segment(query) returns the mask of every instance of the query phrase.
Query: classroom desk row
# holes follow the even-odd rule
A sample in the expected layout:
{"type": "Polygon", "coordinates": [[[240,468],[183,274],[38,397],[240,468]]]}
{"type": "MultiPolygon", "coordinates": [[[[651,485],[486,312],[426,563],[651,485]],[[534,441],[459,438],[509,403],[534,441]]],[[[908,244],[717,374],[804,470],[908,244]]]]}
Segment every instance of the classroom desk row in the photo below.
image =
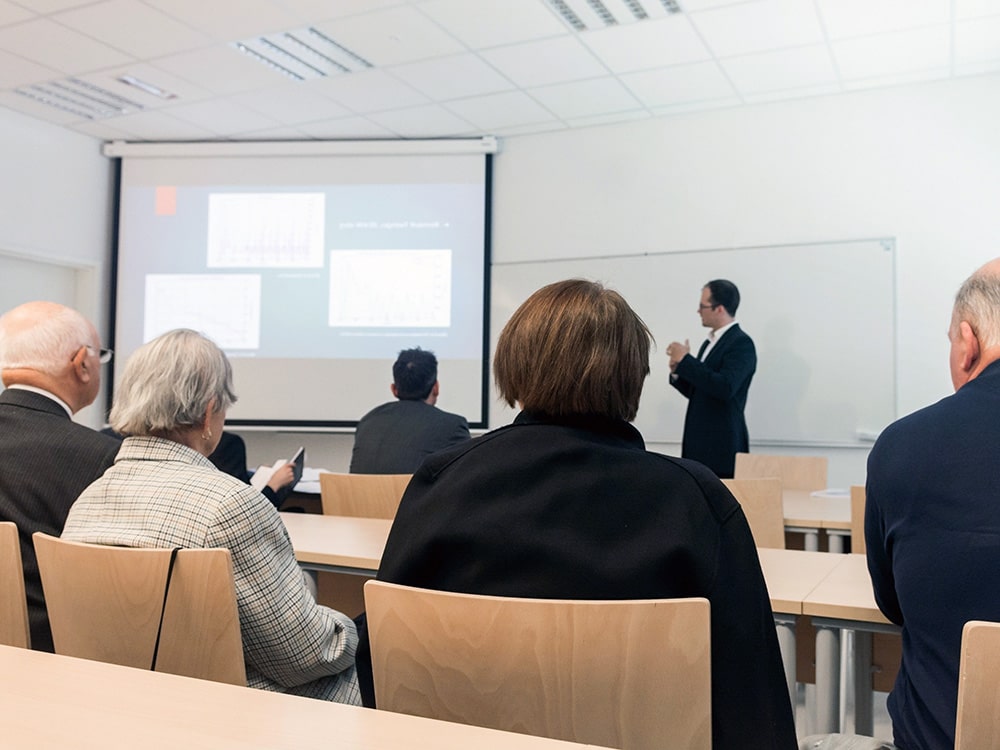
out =
{"type": "Polygon", "coordinates": [[[441,750],[573,750],[591,746],[351,706],[5,646],[0,646],[0,712],[4,747],[121,749],[127,748],[213,750],[294,750],[335,747],[345,750],[415,750],[431,747],[441,750]]]}
{"type": "MultiPolygon", "coordinates": [[[[799,615],[809,615],[817,629],[816,683],[817,701],[816,732],[839,732],[840,635],[843,629],[855,630],[855,732],[868,734],[872,731],[871,632],[897,630],[884,617],[875,604],[864,556],[762,548],[758,552],[769,593],[781,643],[786,675],[791,691],[795,684],[795,621],[799,615]]],[[[283,517],[300,565],[306,569],[343,572],[372,576],[377,570],[391,524],[389,520],[284,513],[283,517]]]]}

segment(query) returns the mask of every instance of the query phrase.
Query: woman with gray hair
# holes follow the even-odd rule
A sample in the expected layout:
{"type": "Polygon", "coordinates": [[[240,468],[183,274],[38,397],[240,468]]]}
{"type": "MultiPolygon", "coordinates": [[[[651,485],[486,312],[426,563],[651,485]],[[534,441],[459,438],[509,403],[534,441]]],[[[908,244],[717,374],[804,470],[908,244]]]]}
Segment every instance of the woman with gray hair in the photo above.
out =
{"type": "Polygon", "coordinates": [[[141,347],[128,359],[110,416],[111,427],[126,436],[113,466],[82,493],[71,509],[62,536],[72,541],[135,547],[227,548],[231,551],[248,683],[252,687],[347,703],[360,703],[353,666],[357,635],[353,620],[336,611],[317,605],[304,582],[283,523],[272,504],[254,488],[220,471],[207,459],[220,440],[227,410],[235,401],[230,363],[219,347],[197,332],[182,329],[168,332],[141,347]]]}

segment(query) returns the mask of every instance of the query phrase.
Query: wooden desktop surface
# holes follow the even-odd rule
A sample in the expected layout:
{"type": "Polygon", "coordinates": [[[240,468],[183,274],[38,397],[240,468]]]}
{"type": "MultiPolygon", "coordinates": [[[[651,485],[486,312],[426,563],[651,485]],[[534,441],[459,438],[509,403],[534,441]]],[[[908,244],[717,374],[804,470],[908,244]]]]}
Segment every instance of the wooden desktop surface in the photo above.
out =
{"type": "Polygon", "coordinates": [[[850,530],[851,512],[851,500],[849,495],[832,497],[813,497],[809,491],[799,490],[783,490],[782,495],[783,503],[784,523],[786,528],[801,528],[850,530]]]}
{"type": "Polygon", "coordinates": [[[305,513],[280,513],[290,536],[297,560],[306,567],[337,569],[354,569],[357,573],[372,574],[377,570],[391,525],[392,520],[333,516],[305,513]]]}
{"type": "MultiPolygon", "coordinates": [[[[758,553],[774,612],[786,614],[806,614],[853,621],[886,622],[875,604],[864,556],[761,548],[758,553]]],[[[391,525],[389,520],[292,513],[282,513],[297,558],[304,567],[348,570],[369,576],[377,570],[391,525]]]]}
{"type": "Polygon", "coordinates": [[[835,555],[841,559],[840,563],[803,598],[803,614],[840,620],[847,620],[864,623],[890,624],[878,608],[875,600],[865,556],[856,554],[835,555]]]}
{"type": "Polygon", "coordinates": [[[293,750],[336,747],[340,750],[468,750],[570,750],[584,745],[344,705],[22,649],[0,645],[0,705],[4,747],[117,749],[138,747],[156,750],[293,750]]]}

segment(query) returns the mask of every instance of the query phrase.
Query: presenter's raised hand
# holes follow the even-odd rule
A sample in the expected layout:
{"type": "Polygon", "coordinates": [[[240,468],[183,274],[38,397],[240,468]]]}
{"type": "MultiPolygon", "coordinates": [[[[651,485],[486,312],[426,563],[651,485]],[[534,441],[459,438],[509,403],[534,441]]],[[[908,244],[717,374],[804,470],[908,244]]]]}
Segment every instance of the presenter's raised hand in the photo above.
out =
{"type": "Polygon", "coordinates": [[[669,358],[669,363],[670,371],[673,372],[681,359],[690,352],[689,340],[686,339],[683,344],[675,341],[668,345],[666,352],[669,358]]]}

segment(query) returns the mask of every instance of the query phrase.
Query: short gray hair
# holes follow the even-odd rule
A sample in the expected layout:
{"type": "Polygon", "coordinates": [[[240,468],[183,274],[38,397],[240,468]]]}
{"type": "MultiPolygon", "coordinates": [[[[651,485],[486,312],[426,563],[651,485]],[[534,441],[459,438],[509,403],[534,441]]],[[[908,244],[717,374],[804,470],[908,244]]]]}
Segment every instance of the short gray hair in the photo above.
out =
{"type": "Polygon", "coordinates": [[[94,334],[92,325],[77,311],[57,303],[37,301],[23,304],[10,310],[0,318],[0,369],[31,369],[57,378],[68,370],[70,361],[83,346],[91,346],[94,334]]]}
{"type": "Polygon", "coordinates": [[[968,278],[962,285],[956,295],[954,310],[956,321],[964,320],[968,322],[975,332],[983,348],[1000,345],[1000,275],[981,269],[968,278]]]}
{"type": "Polygon", "coordinates": [[[140,347],[129,357],[120,381],[117,385],[109,421],[113,429],[125,435],[146,435],[168,433],[176,429],[196,425],[204,419],[209,404],[213,402],[215,410],[227,410],[237,400],[232,385],[232,368],[223,351],[212,341],[198,332],[186,329],[177,329],[165,333],[140,347]]]}

